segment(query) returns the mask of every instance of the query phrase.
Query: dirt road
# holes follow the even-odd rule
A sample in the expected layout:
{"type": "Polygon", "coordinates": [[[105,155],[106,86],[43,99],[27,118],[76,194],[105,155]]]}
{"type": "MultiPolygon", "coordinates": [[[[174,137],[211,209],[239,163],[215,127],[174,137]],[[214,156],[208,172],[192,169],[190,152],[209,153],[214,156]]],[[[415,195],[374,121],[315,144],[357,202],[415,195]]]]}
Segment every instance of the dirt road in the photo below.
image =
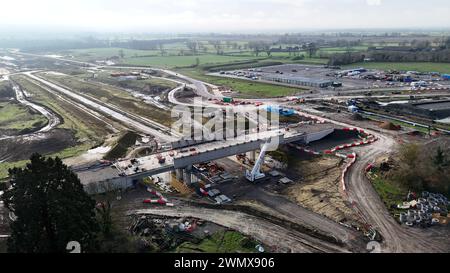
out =
{"type": "MultiPolygon", "coordinates": [[[[384,238],[381,251],[386,252],[448,252],[450,249],[450,239],[448,235],[448,228],[444,227],[437,227],[430,229],[425,229],[410,228],[399,225],[389,212],[370,182],[365,175],[365,169],[369,163],[373,163],[378,158],[386,155],[395,150],[396,142],[393,137],[380,131],[369,130],[364,128],[365,131],[376,136],[378,141],[368,146],[364,146],[355,149],[358,155],[358,159],[346,175],[345,180],[350,201],[355,202],[356,207],[361,211],[364,216],[366,221],[374,227],[384,238]]],[[[341,126],[363,129],[350,124],[329,119],[324,119],[330,122],[337,124],[341,126]]]]}
{"type": "Polygon", "coordinates": [[[48,132],[58,126],[61,122],[57,115],[50,110],[44,107],[31,102],[27,100],[26,96],[23,91],[16,83],[12,82],[12,86],[16,96],[16,100],[20,103],[27,107],[31,108],[37,111],[45,117],[48,121],[47,125],[41,128],[37,131],[29,134],[18,136],[8,136],[0,137],[0,140],[11,139],[19,137],[31,137],[36,135],[42,133],[48,132]]]}
{"type": "Polygon", "coordinates": [[[274,248],[276,252],[289,252],[300,253],[323,252],[349,252],[345,248],[323,241],[300,232],[277,225],[255,216],[241,212],[216,209],[201,208],[185,206],[174,208],[158,208],[144,209],[130,212],[130,214],[148,214],[173,217],[191,217],[206,220],[238,231],[254,238],[266,245],[274,248]]]}
{"type": "Polygon", "coordinates": [[[448,252],[450,249],[450,239],[447,237],[440,236],[445,228],[438,227],[426,230],[424,229],[410,228],[399,225],[389,212],[370,182],[365,175],[365,169],[368,164],[373,162],[376,158],[390,153],[395,145],[395,141],[388,136],[378,134],[379,141],[366,148],[362,148],[358,150],[359,157],[357,161],[350,170],[345,178],[349,192],[349,197],[355,202],[357,207],[361,210],[370,224],[381,233],[384,238],[381,251],[386,252],[448,252]]]}
{"type": "Polygon", "coordinates": [[[30,72],[26,72],[25,75],[43,84],[48,86],[57,92],[65,95],[97,111],[107,115],[141,132],[154,135],[164,141],[168,141],[169,142],[175,140],[173,136],[163,133],[158,130],[143,124],[144,117],[138,121],[134,118],[130,118],[135,116],[122,111],[118,112],[118,109],[114,109],[105,106],[93,100],[75,93],[67,89],[48,81],[34,75],[30,72]]]}

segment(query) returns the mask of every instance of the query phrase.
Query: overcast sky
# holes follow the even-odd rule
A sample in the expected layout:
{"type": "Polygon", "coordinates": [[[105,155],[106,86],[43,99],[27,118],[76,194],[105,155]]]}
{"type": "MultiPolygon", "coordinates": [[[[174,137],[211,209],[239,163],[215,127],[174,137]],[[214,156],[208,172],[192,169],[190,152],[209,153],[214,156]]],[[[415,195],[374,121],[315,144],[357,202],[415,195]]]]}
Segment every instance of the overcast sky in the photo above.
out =
{"type": "Polygon", "coordinates": [[[77,29],[95,31],[179,32],[199,32],[292,31],[310,29],[369,28],[450,28],[450,9],[449,0],[222,0],[78,0],[74,1],[52,0],[1,0],[0,5],[1,12],[0,25],[4,28],[31,26],[42,28],[51,27],[61,29],[77,29]]]}

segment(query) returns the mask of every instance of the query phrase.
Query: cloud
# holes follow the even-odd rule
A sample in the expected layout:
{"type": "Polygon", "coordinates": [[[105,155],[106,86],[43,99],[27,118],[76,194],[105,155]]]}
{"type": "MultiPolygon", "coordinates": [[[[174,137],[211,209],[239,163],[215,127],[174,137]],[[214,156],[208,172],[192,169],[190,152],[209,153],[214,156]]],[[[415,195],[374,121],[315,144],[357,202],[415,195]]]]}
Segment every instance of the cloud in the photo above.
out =
{"type": "Polygon", "coordinates": [[[275,31],[297,31],[305,29],[371,28],[438,27],[450,27],[450,9],[447,0],[393,0],[389,1],[377,0],[221,0],[83,0],[72,1],[49,0],[16,0],[12,1],[2,1],[1,7],[3,12],[0,18],[0,26],[19,26],[66,27],[97,31],[172,32],[237,32],[256,31],[260,32],[275,31]]]}

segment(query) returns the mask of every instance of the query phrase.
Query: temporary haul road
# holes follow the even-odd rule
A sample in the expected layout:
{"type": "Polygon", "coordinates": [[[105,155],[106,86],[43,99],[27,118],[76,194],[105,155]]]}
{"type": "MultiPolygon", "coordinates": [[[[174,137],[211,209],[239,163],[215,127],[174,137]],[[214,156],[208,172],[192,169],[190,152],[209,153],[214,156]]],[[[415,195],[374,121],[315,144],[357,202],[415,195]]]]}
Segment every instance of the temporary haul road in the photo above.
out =
{"type": "Polygon", "coordinates": [[[379,134],[376,134],[379,140],[368,147],[358,151],[359,158],[346,175],[345,180],[347,185],[349,196],[355,203],[372,226],[377,229],[383,237],[383,251],[388,252],[448,252],[448,247],[442,241],[441,237],[432,234],[432,230],[426,230],[406,227],[399,225],[389,212],[386,207],[366,176],[365,170],[368,164],[373,163],[374,159],[382,156],[388,154],[395,148],[395,142],[391,137],[379,134]]]}
{"type": "MultiPolygon", "coordinates": [[[[152,121],[151,121],[153,127],[143,124],[150,121],[146,119],[126,112],[118,109],[113,106],[108,105],[108,107],[101,104],[99,102],[95,102],[93,98],[89,98],[75,93],[74,92],[41,78],[34,75],[33,72],[25,72],[24,74],[32,79],[37,81],[49,87],[53,90],[68,96],[69,97],[96,111],[98,111],[111,117],[120,122],[132,127],[138,131],[147,134],[153,135],[166,142],[171,142],[176,140],[177,138],[168,134],[168,133],[161,132],[161,128],[154,129],[154,127],[160,127],[163,126],[152,121]],[[158,124],[155,126],[153,125],[158,124]]],[[[163,128],[169,131],[170,132],[169,128],[163,128]]]]}
{"type": "MultiPolygon", "coordinates": [[[[233,211],[221,209],[212,209],[206,208],[185,206],[181,205],[176,207],[178,209],[164,208],[145,209],[131,212],[131,214],[147,214],[175,217],[191,217],[206,220],[236,230],[252,237],[270,246],[275,246],[281,251],[296,253],[329,252],[337,253],[350,252],[347,248],[312,236],[296,230],[272,223],[259,217],[238,211],[233,211]]],[[[357,233],[334,222],[329,226],[335,231],[341,228],[352,234],[357,233]]],[[[323,220],[332,221],[323,217],[323,220]]],[[[316,214],[315,217],[322,217],[316,214]]],[[[330,235],[335,233],[333,231],[330,235]]]]}
{"type": "MultiPolygon", "coordinates": [[[[40,134],[38,133],[43,133],[48,132],[61,123],[60,119],[50,110],[46,108],[31,102],[27,100],[25,95],[23,91],[17,84],[13,83],[12,82],[12,86],[16,96],[16,100],[20,103],[37,111],[43,115],[48,121],[47,125],[42,128],[36,132],[29,134],[20,136],[23,137],[30,136],[40,134]]],[[[0,137],[0,140],[7,139],[15,138],[15,136],[9,136],[5,137],[0,137]]]]}
{"type": "MultiPolygon", "coordinates": [[[[344,123],[329,119],[321,118],[325,121],[349,128],[356,128],[364,131],[377,137],[379,140],[368,146],[361,146],[357,148],[358,158],[353,166],[350,168],[345,177],[345,181],[350,202],[354,204],[363,214],[366,221],[382,235],[383,239],[383,243],[381,247],[381,252],[448,252],[448,247],[442,239],[434,235],[431,230],[420,230],[399,225],[389,212],[383,202],[367,177],[365,171],[366,167],[380,157],[388,154],[395,149],[396,141],[391,137],[371,130],[360,128],[344,123]]],[[[299,109],[299,107],[293,107],[299,109]]]]}

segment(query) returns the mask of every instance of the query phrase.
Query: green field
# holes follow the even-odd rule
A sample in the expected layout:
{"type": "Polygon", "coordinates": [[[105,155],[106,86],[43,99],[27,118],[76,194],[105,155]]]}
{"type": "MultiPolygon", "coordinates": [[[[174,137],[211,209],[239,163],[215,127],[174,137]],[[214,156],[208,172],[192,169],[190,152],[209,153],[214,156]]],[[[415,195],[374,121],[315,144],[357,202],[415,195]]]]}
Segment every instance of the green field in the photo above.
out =
{"type": "Polygon", "coordinates": [[[194,66],[197,62],[197,57],[199,60],[199,64],[216,64],[237,62],[247,60],[256,59],[260,59],[256,57],[250,57],[228,56],[222,55],[204,54],[206,55],[188,56],[170,56],[160,57],[162,56],[154,57],[123,58],[122,64],[130,65],[143,66],[153,66],[167,68],[183,67],[194,66]]]}
{"type": "Polygon", "coordinates": [[[384,62],[366,62],[364,63],[357,63],[349,65],[344,66],[345,68],[349,68],[362,67],[370,69],[375,69],[390,70],[388,69],[397,70],[410,71],[429,72],[433,72],[446,73],[450,74],[450,63],[441,63],[419,62],[408,62],[400,63],[392,62],[394,63],[384,62]]]}
{"type": "Polygon", "coordinates": [[[100,60],[113,57],[114,56],[118,56],[121,49],[124,54],[124,58],[119,60],[119,64],[142,66],[153,66],[167,68],[192,66],[197,63],[197,57],[199,60],[200,64],[225,63],[253,59],[260,59],[263,57],[255,57],[251,55],[243,56],[233,56],[209,54],[201,54],[190,56],[179,56],[182,44],[179,48],[173,47],[169,47],[166,44],[167,56],[161,56],[160,50],[137,50],[114,48],[102,48],[82,49],[72,50],[65,53],[70,54],[76,59],[84,61],[100,60]]]}
{"type": "Polygon", "coordinates": [[[133,56],[139,56],[158,55],[158,51],[154,50],[135,50],[131,49],[111,48],[92,48],[90,49],[77,49],[68,51],[63,53],[71,55],[76,59],[84,61],[99,60],[113,57],[114,56],[119,56],[119,52],[122,50],[126,59],[133,56]]]}
{"type": "Polygon", "coordinates": [[[175,252],[180,253],[252,253],[256,252],[255,248],[256,242],[235,231],[225,231],[223,232],[218,232],[214,234],[209,238],[204,239],[198,244],[186,242],[177,247],[175,252]]]}
{"type": "Polygon", "coordinates": [[[15,102],[0,102],[0,129],[10,129],[22,131],[27,130],[31,131],[36,130],[46,125],[48,121],[44,116],[37,112],[27,107],[15,102]]]}
{"type": "Polygon", "coordinates": [[[16,167],[18,168],[22,168],[26,166],[26,165],[29,161],[27,160],[23,160],[25,161],[10,162],[6,162],[0,163],[0,183],[2,182],[1,180],[7,178],[9,174],[8,175],[8,170],[16,167]]]}
{"type": "Polygon", "coordinates": [[[354,47],[349,47],[351,48],[343,47],[334,47],[324,48],[320,48],[317,54],[321,53],[319,52],[332,54],[335,53],[344,53],[348,51],[348,50],[352,52],[365,51],[369,50],[368,49],[368,46],[356,46],[354,47]]]}
{"type": "Polygon", "coordinates": [[[401,204],[408,191],[402,188],[394,182],[386,180],[387,179],[382,178],[379,172],[375,171],[372,175],[372,183],[375,189],[386,206],[390,212],[394,214],[399,212],[399,210],[391,208],[392,204],[393,205],[401,204]]]}

